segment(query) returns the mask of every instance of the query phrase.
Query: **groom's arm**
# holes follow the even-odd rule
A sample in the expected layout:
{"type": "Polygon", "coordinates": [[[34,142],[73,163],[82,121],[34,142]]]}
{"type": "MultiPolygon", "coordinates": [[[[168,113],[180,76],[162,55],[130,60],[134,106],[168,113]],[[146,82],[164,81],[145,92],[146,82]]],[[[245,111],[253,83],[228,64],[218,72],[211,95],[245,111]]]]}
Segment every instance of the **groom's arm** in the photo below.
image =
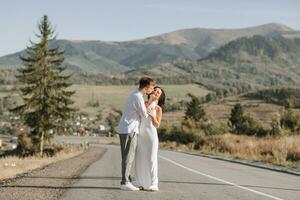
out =
{"type": "Polygon", "coordinates": [[[142,117],[147,118],[148,116],[147,110],[145,104],[144,99],[141,97],[137,97],[136,99],[135,106],[139,115],[142,117]]]}

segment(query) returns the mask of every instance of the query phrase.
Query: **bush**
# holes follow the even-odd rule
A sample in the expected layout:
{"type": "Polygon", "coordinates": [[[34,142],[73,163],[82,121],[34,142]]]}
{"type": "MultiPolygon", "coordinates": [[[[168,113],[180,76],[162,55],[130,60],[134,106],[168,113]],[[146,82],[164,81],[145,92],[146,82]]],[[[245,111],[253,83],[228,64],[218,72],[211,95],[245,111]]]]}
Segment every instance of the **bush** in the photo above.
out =
{"type": "Polygon", "coordinates": [[[99,107],[100,105],[99,100],[91,100],[87,102],[87,106],[92,107],[99,107]]]}
{"type": "Polygon", "coordinates": [[[268,135],[268,130],[265,130],[258,121],[253,118],[249,116],[244,116],[243,123],[241,127],[240,126],[242,133],[243,133],[247,135],[254,136],[258,136],[260,137],[268,135]]]}
{"type": "Polygon", "coordinates": [[[100,105],[99,100],[95,98],[95,96],[93,92],[92,95],[91,99],[87,102],[87,106],[92,107],[99,107],[100,105]]]}
{"type": "Polygon", "coordinates": [[[285,132],[284,131],[281,127],[280,122],[280,115],[278,112],[275,116],[274,115],[272,119],[271,126],[270,135],[274,136],[281,135],[285,132]]]}
{"type": "Polygon", "coordinates": [[[205,102],[208,102],[216,100],[218,96],[214,93],[208,93],[205,97],[205,102]]]}
{"type": "Polygon", "coordinates": [[[109,128],[110,136],[114,136],[116,134],[116,130],[115,129],[118,124],[119,121],[121,117],[121,112],[117,110],[114,110],[114,113],[110,113],[107,117],[106,120],[105,120],[109,128]]]}
{"type": "Polygon", "coordinates": [[[260,123],[253,118],[249,116],[244,114],[243,107],[239,103],[235,105],[231,112],[231,115],[229,119],[229,124],[231,128],[231,131],[236,134],[241,134],[261,136],[265,136],[269,134],[269,131],[265,130],[260,124],[260,123]]]}
{"type": "Polygon", "coordinates": [[[299,115],[294,113],[292,109],[288,109],[288,110],[284,112],[284,113],[280,118],[280,125],[283,129],[287,129],[291,131],[292,134],[299,134],[300,130],[300,117],[299,115]]]}
{"type": "Polygon", "coordinates": [[[193,130],[193,129],[185,127],[185,126],[176,127],[174,126],[170,127],[166,126],[168,127],[163,127],[159,129],[159,137],[160,141],[173,141],[179,144],[189,144],[194,143],[195,145],[195,146],[200,144],[202,140],[201,135],[193,130]]]}
{"type": "Polygon", "coordinates": [[[230,129],[226,123],[222,123],[223,122],[219,123],[207,123],[203,128],[203,129],[205,133],[205,135],[210,136],[223,134],[229,132],[230,129]]]}
{"type": "Polygon", "coordinates": [[[31,137],[30,137],[26,134],[21,134],[20,136],[19,134],[18,141],[18,145],[17,150],[20,154],[24,156],[31,155],[34,153],[35,149],[34,150],[34,145],[31,137]]]}
{"type": "Polygon", "coordinates": [[[63,150],[63,146],[57,145],[49,145],[51,146],[46,146],[44,150],[44,155],[49,156],[47,157],[52,157],[56,155],[58,153],[63,150]]]}

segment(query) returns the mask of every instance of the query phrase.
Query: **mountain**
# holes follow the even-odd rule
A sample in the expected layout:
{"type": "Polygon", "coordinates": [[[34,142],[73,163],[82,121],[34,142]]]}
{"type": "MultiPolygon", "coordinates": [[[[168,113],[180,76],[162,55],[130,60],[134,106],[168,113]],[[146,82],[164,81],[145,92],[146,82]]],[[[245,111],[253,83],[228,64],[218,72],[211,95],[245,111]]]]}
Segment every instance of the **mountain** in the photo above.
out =
{"type": "Polygon", "coordinates": [[[226,90],[228,92],[239,93],[250,89],[287,86],[292,87],[300,87],[300,38],[288,39],[281,36],[265,37],[256,35],[252,37],[244,37],[232,41],[215,50],[206,57],[195,61],[185,61],[159,65],[151,67],[145,67],[133,70],[127,72],[127,77],[138,77],[141,75],[150,75],[164,81],[173,81],[175,78],[188,76],[193,81],[205,86],[210,89],[215,90],[226,90]],[[234,91],[228,91],[229,90],[236,90],[234,91]]]}
{"type": "Polygon", "coordinates": [[[271,23],[254,27],[237,29],[206,29],[202,28],[186,29],[172,32],[153,37],[147,38],[138,42],[145,44],[153,43],[180,45],[185,45],[191,48],[201,57],[203,57],[207,55],[213,50],[235,39],[242,37],[250,37],[254,35],[270,36],[281,35],[285,33],[288,35],[293,34],[294,30],[284,25],[275,23],[271,23]]]}
{"type": "MultiPolygon", "coordinates": [[[[71,40],[59,40],[55,42],[65,51],[65,64],[69,66],[69,70],[78,73],[90,73],[88,74],[100,73],[109,75],[112,74],[118,74],[126,71],[135,69],[147,65],[154,65],[182,60],[189,60],[194,61],[205,57],[214,50],[231,41],[241,37],[250,37],[254,35],[260,35],[269,37],[280,35],[291,38],[298,37],[299,32],[281,24],[272,23],[254,27],[237,29],[205,29],[201,28],[185,29],[143,39],[123,42],[114,42],[71,40]]],[[[20,55],[24,55],[24,50],[10,55],[0,57],[0,69],[11,69],[19,67],[21,64],[18,58],[20,55]]]]}

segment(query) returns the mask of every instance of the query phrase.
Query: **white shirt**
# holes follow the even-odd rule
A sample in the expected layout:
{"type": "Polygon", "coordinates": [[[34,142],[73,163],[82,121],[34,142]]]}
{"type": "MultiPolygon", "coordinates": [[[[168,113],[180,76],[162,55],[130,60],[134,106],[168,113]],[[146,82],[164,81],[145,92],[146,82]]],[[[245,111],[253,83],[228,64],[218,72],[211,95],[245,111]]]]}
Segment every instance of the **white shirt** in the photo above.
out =
{"type": "Polygon", "coordinates": [[[142,94],[142,93],[137,90],[130,94],[125,104],[124,110],[123,112],[117,128],[117,132],[120,134],[126,134],[139,133],[139,129],[142,117],[147,118],[148,116],[147,111],[142,94]]]}

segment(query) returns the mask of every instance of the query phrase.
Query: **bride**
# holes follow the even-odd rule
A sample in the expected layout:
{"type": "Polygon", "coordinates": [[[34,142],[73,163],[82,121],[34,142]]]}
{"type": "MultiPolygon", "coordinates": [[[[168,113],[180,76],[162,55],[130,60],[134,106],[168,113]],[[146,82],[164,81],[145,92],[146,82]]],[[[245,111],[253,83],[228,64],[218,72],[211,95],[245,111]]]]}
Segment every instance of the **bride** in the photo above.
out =
{"type": "Polygon", "coordinates": [[[165,102],[165,94],[162,88],[158,87],[155,87],[153,92],[148,97],[148,101],[144,103],[148,109],[148,113],[149,117],[141,119],[140,132],[137,137],[137,143],[135,163],[135,178],[138,186],[142,189],[154,191],[158,191],[158,174],[157,170],[158,166],[157,160],[158,154],[158,147],[159,143],[158,140],[157,129],[160,125],[165,102]]]}

